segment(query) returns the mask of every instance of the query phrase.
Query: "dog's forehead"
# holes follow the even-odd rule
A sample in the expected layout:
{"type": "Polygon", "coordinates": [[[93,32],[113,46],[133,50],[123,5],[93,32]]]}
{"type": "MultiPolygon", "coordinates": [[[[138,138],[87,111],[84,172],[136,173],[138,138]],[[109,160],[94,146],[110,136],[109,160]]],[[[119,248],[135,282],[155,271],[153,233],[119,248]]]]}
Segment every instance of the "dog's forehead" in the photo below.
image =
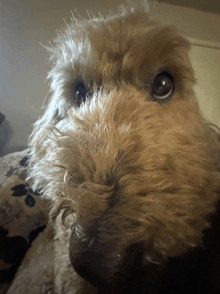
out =
{"type": "MultiPolygon", "coordinates": [[[[146,55],[144,50],[148,49],[147,53],[150,58],[150,55],[160,54],[161,50],[166,48],[167,52],[163,50],[163,55],[165,55],[178,47],[184,48],[188,50],[190,46],[189,42],[179,34],[173,26],[165,26],[151,19],[148,13],[136,12],[123,16],[105,20],[98,22],[91,22],[86,31],[89,40],[92,47],[97,50],[100,54],[106,53],[109,58],[125,54],[130,51],[134,51],[131,53],[135,56],[135,53],[139,55],[141,51],[146,55]]],[[[160,58],[164,56],[160,56],[160,58]]]]}
{"type": "Polygon", "coordinates": [[[174,74],[178,71],[183,70],[188,63],[188,52],[190,48],[190,44],[185,38],[181,36],[175,28],[171,26],[165,26],[151,19],[147,13],[143,12],[136,12],[127,14],[123,16],[118,16],[106,19],[96,19],[88,22],[79,28],[77,40],[82,39],[82,51],[87,50],[86,58],[82,58],[81,68],[84,76],[88,73],[92,72],[93,78],[97,75],[101,81],[106,80],[106,84],[111,83],[115,84],[120,79],[130,82],[136,79],[138,84],[142,87],[141,78],[145,82],[147,77],[155,75],[161,69],[171,70],[174,74]],[[88,68],[92,68],[91,72],[88,68]]]}
{"type": "MultiPolygon", "coordinates": [[[[146,34],[154,27],[159,25],[157,22],[150,19],[147,13],[134,13],[126,15],[111,17],[113,18],[102,19],[99,21],[95,20],[89,23],[87,30],[89,38],[92,42],[97,42],[97,40],[101,41],[102,40],[108,40],[108,42],[123,42],[125,43],[130,41],[138,35],[142,35],[146,34]]],[[[101,45],[103,44],[98,44],[101,45]]]]}
{"type": "Polygon", "coordinates": [[[144,12],[131,12],[121,15],[111,16],[107,18],[100,18],[89,20],[75,20],[55,41],[55,45],[50,51],[53,59],[58,68],[62,67],[72,80],[74,76],[94,85],[103,85],[110,87],[121,84],[121,82],[132,84],[141,88],[145,87],[146,83],[162,70],[170,71],[176,78],[176,80],[193,80],[193,74],[188,56],[188,52],[190,48],[190,43],[183,37],[178,32],[173,26],[165,26],[150,18],[149,14],[144,12]]]}

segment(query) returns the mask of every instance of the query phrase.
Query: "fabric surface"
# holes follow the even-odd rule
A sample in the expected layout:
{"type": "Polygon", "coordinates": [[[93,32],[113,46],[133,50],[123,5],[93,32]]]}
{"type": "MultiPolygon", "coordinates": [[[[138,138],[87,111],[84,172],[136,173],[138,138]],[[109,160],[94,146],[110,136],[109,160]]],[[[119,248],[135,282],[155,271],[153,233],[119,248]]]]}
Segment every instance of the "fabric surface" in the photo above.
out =
{"type": "Polygon", "coordinates": [[[25,182],[27,173],[28,149],[23,150],[23,151],[10,154],[0,158],[0,294],[5,293],[24,255],[32,242],[44,228],[47,220],[45,207],[46,203],[39,196],[39,194],[35,193],[29,188],[29,184],[25,182]]]}

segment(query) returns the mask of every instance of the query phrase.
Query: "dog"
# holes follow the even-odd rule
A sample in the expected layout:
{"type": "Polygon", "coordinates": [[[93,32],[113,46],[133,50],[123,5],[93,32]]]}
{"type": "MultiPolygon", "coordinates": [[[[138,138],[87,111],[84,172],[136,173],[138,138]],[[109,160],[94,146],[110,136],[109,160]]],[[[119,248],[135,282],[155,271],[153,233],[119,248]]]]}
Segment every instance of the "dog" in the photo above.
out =
{"type": "Polygon", "coordinates": [[[52,96],[45,112],[35,124],[30,140],[29,181],[31,178],[33,190],[40,191],[43,198],[48,200],[49,219],[47,227],[38,237],[26,255],[7,294],[39,293],[76,294],[185,293],[220,293],[219,272],[219,235],[218,208],[220,181],[218,129],[203,118],[193,89],[195,82],[194,72],[188,56],[191,44],[173,26],[165,26],[151,19],[149,12],[128,9],[115,15],[87,20],[74,19],[57,37],[53,46],[48,48],[53,66],[49,74],[52,96]]]}

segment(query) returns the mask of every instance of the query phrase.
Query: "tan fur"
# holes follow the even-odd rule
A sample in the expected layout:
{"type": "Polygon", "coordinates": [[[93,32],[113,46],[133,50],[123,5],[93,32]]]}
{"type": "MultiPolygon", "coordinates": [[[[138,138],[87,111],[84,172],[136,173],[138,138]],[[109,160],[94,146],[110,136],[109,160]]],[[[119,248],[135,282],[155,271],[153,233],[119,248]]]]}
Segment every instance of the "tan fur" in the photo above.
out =
{"type": "Polygon", "coordinates": [[[45,282],[35,281],[33,276],[31,284],[23,284],[23,277],[20,269],[8,294],[34,293],[97,293],[97,289],[76,274],[69,260],[69,239],[72,227],[85,230],[96,219],[100,219],[99,236],[103,243],[111,242],[112,250],[109,254],[111,260],[122,254],[126,248],[136,242],[144,242],[146,249],[145,256],[146,264],[161,263],[169,257],[180,256],[192,248],[201,244],[204,229],[208,228],[207,216],[214,212],[218,196],[217,192],[220,186],[220,175],[217,160],[219,146],[216,130],[205,121],[200,113],[193,89],[195,81],[193,71],[188,56],[190,45],[173,27],[166,27],[151,20],[146,12],[128,12],[123,15],[101,19],[77,21],[68,26],[56,39],[54,47],[49,48],[54,66],[50,73],[52,97],[44,116],[36,122],[30,142],[31,153],[30,176],[33,180],[33,188],[42,190],[43,196],[51,202],[51,221],[55,236],[45,245],[48,232],[43,232],[25,259],[22,267],[28,272],[34,260],[38,278],[42,271],[43,265],[37,252],[45,246],[53,247],[54,260],[50,267],[53,286],[50,291],[32,291],[33,284],[37,283],[42,290],[45,282]],[[171,100],[164,103],[153,101],[150,91],[153,79],[162,70],[171,71],[175,79],[175,93],[171,100]],[[93,92],[92,97],[78,108],[75,104],[71,89],[72,83],[80,77],[93,92]]]}

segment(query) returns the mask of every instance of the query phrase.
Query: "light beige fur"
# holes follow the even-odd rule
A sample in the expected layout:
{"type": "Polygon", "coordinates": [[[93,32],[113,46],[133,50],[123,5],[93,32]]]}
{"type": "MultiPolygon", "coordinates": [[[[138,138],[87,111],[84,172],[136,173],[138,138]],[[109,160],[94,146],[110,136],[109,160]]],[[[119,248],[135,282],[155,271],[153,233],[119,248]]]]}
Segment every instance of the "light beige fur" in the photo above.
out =
{"type": "Polygon", "coordinates": [[[72,230],[80,238],[86,234],[94,220],[99,220],[97,230],[100,242],[109,248],[105,258],[106,267],[117,268],[117,259],[133,244],[144,244],[145,251],[143,255],[146,266],[163,263],[167,258],[180,256],[192,248],[201,244],[203,232],[209,225],[206,217],[215,210],[220,184],[220,175],[218,163],[218,137],[215,129],[204,120],[200,112],[193,89],[195,78],[188,56],[190,45],[173,27],[164,26],[151,20],[149,14],[145,12],[125,11],[121,14],[105,18],[86,20],[75,20],[60,33],[53,46],[49,48],[53,67],[50,73],[52,97],[44,115],[35,123],[30,142],[31,154],[29,175],[33,182],[33,189],[41,190],[42,194],[50,203],[50,222],[45,230],[36,240],[26,256],[8,293],[8,294],[45,293],[70,294],[116,293],[107,288],[96,288],[77,274],[71,264],[69,256],[69,241],[72,230]],[[164,71],[172,73],[175,81],[175,92],[170,99],[159,100],[152,97],[152,84],[156,75],[164,71]],[[73,84],[81,79],[91,92],[87,100],[78,107],[74,99],[73,84]]]}

